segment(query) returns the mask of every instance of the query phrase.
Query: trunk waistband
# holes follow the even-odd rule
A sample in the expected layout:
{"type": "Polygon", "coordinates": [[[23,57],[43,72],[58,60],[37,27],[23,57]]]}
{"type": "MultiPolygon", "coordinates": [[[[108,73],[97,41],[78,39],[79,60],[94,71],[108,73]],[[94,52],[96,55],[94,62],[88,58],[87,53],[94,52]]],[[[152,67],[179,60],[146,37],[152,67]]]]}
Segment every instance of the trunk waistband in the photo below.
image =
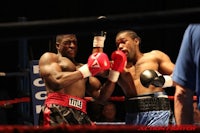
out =
{"type": "Polygon", "coordinates": [[[158,92],[160,93],[155,93],[139,96],[131,98],[126,99],[125,103],[126,107],[126,112],[129,113],[143,112],[150,111],[168,110],[172,109],[171,108],[170,106],[170,102],[168,98],[168,97],[165,92],[158,92]]]}
{"type": "Polygon", "coordinates": [[[160,97],[164,98],[168,98],[168,94],[167,96],[166,92],[156,92],[154,93],[146,94],[142,95],[138,95],[134,97],[128,98],[126,98],[126,100],[130,100],[143,99],[148,98],[156,97],[160,98],[158,97],[162,98],[160,97]]]}
{"type": "Polygon", "coordinates": [[[49,93],[46,100],[45,99],[45,103],[48,107],[51,104],[55,104],[67,107],[73,108],[81,111],[85,113],[87,113],[86,109],[86,105],[87,103],[84,99],[74,96],[64,94],[60,93],[49,93]]]}

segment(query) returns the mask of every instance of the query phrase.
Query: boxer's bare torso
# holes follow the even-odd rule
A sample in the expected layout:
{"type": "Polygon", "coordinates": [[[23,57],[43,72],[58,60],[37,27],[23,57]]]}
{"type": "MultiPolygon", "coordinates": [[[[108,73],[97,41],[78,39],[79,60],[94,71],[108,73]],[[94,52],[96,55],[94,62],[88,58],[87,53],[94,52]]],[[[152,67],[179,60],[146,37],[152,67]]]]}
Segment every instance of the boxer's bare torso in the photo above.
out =
{"type": "Polygon", "coordinates": [[[124,72],[122,73],[121,73],[118,83],[122,89],[124,93],[127,97],[132,97],[134,96],[146,94],[161,91],[163,91],[163,88],[152,86],[151,86],[148,88],[145,87],[141,84],[140,79],[140,74],[145,70],[149,69],[156,70],[163,73],[164,74],[169,75],[172,73],[174,65],[171,62],[168,56],[161,52],[156,50],[157,51],[152,51],[148,53],[142,54],[136,62],[135,64],[129,62],[124,72]]]}

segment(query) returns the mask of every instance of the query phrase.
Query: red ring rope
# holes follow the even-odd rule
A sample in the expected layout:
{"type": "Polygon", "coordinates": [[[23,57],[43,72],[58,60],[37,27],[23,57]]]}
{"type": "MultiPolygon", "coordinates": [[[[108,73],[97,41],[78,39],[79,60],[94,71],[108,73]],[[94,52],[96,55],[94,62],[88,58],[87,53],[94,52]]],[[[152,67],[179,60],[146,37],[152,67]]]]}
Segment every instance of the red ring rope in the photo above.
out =
{"type": "MultiPolygon", "coordinates": [[[[19,103],[26,102],[30,102],[30,97],[24,97],[20,98],[16,98],[12,100],[1,100],[0,102],[0,106],[5,106],[6,105],[19,103]]],[[[121,102],[125,100],[125,97],[123,96],[113,96],[108,99],[111,101],[116,101],[121,102]]],[[[95,100],[91,97],[84,97],[85,100],[89,102],[91,102],[95,100]]],[[[174,100],[174,96],[168,96],[169,100],[174,100]]],[[[197,101],[197,96],[193,96],[193,100],[196,101],[197,101]]]]}
{"type": "MultiPolygon", "coordinates": [[[[20,103],[25,102],[30,102],[30,98],[28,97],[23,97],[21,98],[16,98],[12,100],[1,100],[0,102],[0,106],[4,106],[10,104],[20,103]]],[[[114,96],[109,98],[110,101],[114,101],[123,102],[125,98],[124,96],[114,96]]],[[[91,97],[85,97],[84,99],[89,102],[91,102],[95,100],[91,97]]],[[[169,100],[174,100],[174,96],[168,96],[169,100]]],[[[197,101],[197,96],[193,96],[193,100],[196,101],[197,101]]]]}
{"type": "Polygon", "coordinates": [[[151,131],[164,132],[162,131],[169,132],[174,132],[172,133],[179,131],[188,132],[193,132],[197,131],[198,132],[200,131],[200,127],[198,126],[191,125],[175,126],[164,126],[166,127],[160,126],[142,126],[124,125],[97,125],[99,126],[93,125],[95,126],[77,125],[71,126],[67,125],[63,125],[51,127],[33,126],[18,126],[14,125],[16,126],[0,126],[0,132],[13,133],[19,132],[20,133],[33,133],[37,132],[42,133],[53,133],[57,132],[62,133],[75,133],[79,132],[92,133],[102,133],[106,132],[119,133],[126,132],[126,133],[144,132],[151,131]]]}
{"type": "MultiPolygon", "coordinates": [[[[123,96],[113,96],[108,99],[111,101],[117,101],[121,102],[125,100],[125,97],[123,96]]],[[[84,99],[88,101],[93,101],[95,100],[91,97],[85,97],[84,99]]],[[[174,100],[174,96],[168,96],[169,100],[174,100]]],[[[197,96],[193,96],[193,100],[196,101],[197,101],[197,96]]]]}

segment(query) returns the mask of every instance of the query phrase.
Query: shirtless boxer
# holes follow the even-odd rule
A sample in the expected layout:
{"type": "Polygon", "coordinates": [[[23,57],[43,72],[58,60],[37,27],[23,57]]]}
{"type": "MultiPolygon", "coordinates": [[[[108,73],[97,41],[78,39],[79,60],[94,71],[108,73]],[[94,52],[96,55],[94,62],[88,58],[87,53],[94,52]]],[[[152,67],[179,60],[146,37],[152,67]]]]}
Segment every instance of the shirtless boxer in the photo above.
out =
{"type": "Polygon", "coordinates": [[[96,52],[88,58],[88,63],[86,64],[77,63],[75,60],[75,57],[77,53],[77,37],[73,34],[65,34],[63,35],[58,35],[56,38],[56,44],[57,54],[51,52],[47,52],[43,54],[40,58],[39,63],[40,74],[45,84],[46,89],[47,93],[47,99],[46,99],[39,118],[39,124],[45,126],[55,126],[59,124],[68,124],[72,125],[79,124],[87,124],[91,125],[92,123],[90,119],[87,114],[86,107],[86,101],[83,99],[86,93],[95,98],[98,97],[101,84],[97,78],[93,77],[100,72],[106,70],[110,68],[110,63],[108,58],[106,54],[102,53],[98,53],[96,52]]]}
{"type": "MultiPolygon", "coordinates": [[[[174,65],[166,54],[158,50],[153,50],[147,53],[142,53],[139,48],[141,40],[139,36],[133,31],[129,30],[125,30],[118,33],[116,37],[116,42],[117,50],[122,51],[126,55],[127,59],[127,63],[125,69],[119,73],[111,70],[109,74],[109,81],[106,82],[107,88],[106,87],[101,90],[101,94],[98,100],[104,101],[110,97],[114,90],[116,83],[120,86],[123,91],[125,95],[126,113],[126,124],[140,125],[153,126],[167,126],[171,124],[175,124],[174,117],[170,107],[170,102],[167,95],[164,90],[165,87],[172,87],[173,83],[170,75],[173,73],[174,65]]],[[[122,58],[123,61],[123,54],[120,54],[122,58]]]]}

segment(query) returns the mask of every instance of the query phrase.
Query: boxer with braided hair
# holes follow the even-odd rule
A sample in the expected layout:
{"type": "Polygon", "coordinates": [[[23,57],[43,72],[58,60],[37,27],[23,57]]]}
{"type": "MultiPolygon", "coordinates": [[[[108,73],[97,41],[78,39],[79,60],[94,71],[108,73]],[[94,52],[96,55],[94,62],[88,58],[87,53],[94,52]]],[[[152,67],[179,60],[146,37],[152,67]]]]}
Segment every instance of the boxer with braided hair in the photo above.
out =
{"type": "Polygon", "coordinates": [[[107,87],[102,88],[99,100],[105,102],[112,94],[115,88],[116,83],[118,84],[125,94],[126,116],[125,120],[126,124],[138,125],[153,126],[167,126],[171,124],[174,125],[175,123],[173,112],[171,111],[170,102],[164,88],[173,86],[171,75],[173,71],[174,67],[174,63],[170,60],[169,56],[162,52],[158,50],[153,50],[146,53],[142,53],[139,46],[141,42],[141,38],[134,31],[130,30],[125,30],[118,33],[116,37],[116,44],[118,53],[115,51],[112,55],[112,59],[115,61],[114,66],[111,65],[111,69],[108,77],[109,81],[105,82],[107,87]],[[124,58],[127,58],[127,62],[124,62],[124,58]],[[125,65],[125,68],[119,66],[121,65],[125,65]]]}

